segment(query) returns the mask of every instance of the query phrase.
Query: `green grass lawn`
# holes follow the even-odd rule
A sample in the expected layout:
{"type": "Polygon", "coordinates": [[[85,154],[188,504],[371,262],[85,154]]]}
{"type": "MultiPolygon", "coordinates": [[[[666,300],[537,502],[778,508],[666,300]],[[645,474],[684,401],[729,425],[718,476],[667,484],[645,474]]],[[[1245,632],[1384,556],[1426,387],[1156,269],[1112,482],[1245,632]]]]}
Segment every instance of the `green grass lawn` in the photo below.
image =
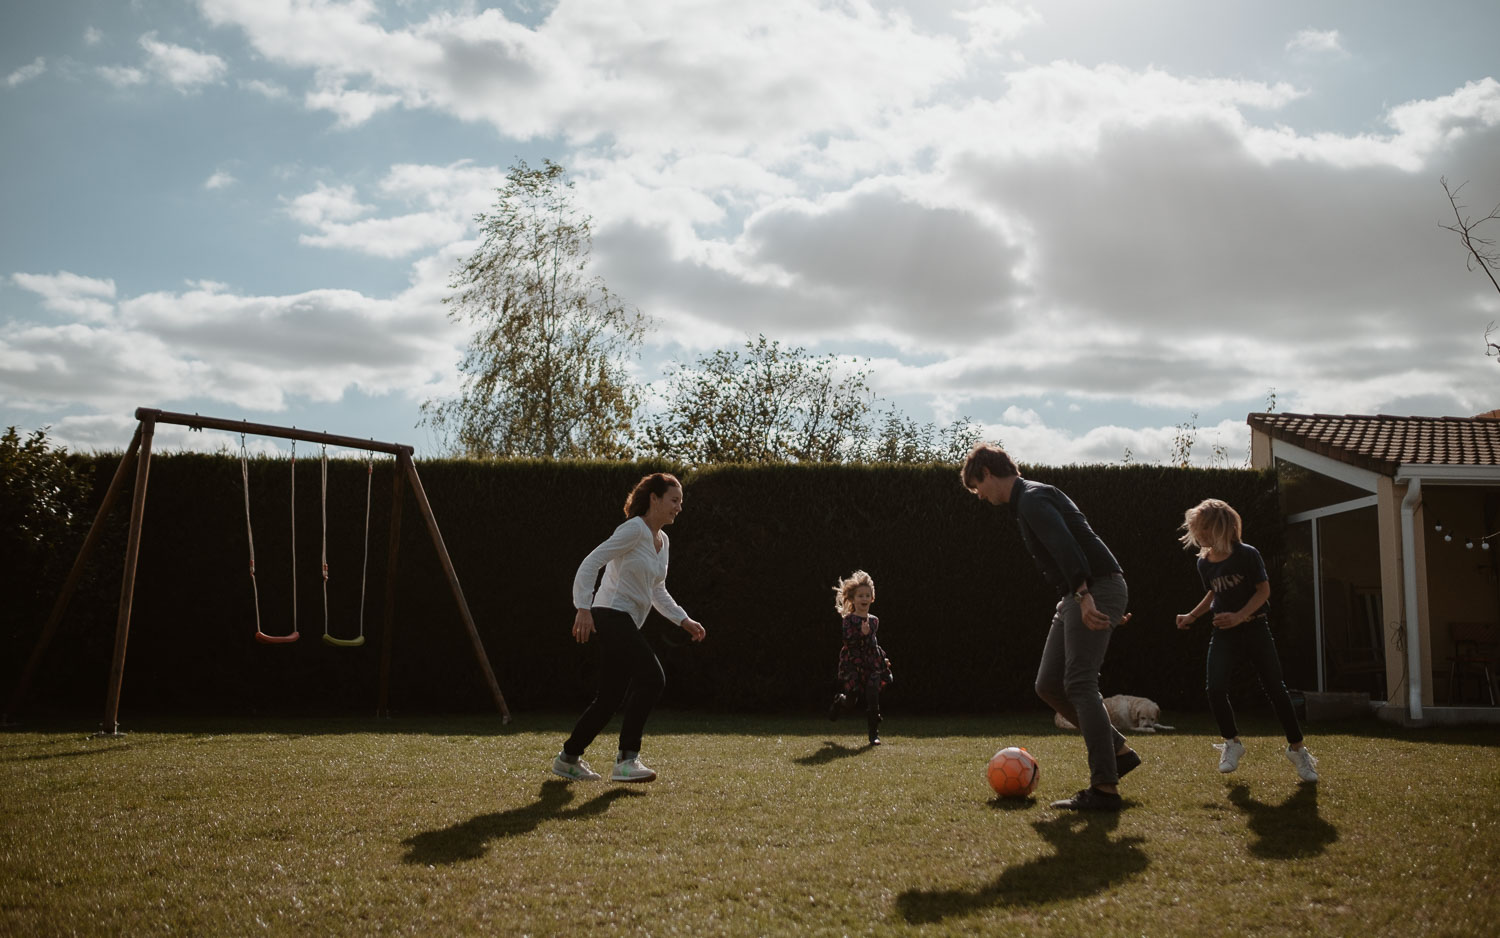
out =
{"type": "MultiPolygon", "coordinates": [[[[1403,730],[1371,721],[1311,725],[1307,738],[1324,780],[1300,785],[1271,722],[1247,721],[1242,769],[1226,777],[1216,772],[1215,734],[1207,717],[1177,717],[1178,731],[1133,738],[1147,762],[1121,785],[1128,808],[1119,816],[1075,815],[1046,806],[1084,785],[1087,771],[1080,737],[1054,730],[1046,716],[909,718],[891,708],[879,749],[865,748],[861,721],[658,713],[649,724],[643,758],[662,775],[650,785],[563,782],[548,771],[573,716],[522,714],[507,728],[493,717],[320,720],[128,720],[123,738],[91,738],[75,726],[13,730],[0,736],[0,935],[773,935],[1486,936],[1500,933],[1500,733],[1494,728],[1403,730]],[[1042,781],[1032,801],[997,802],[982,777],[989,755],[1009,744],[1025,745],[1041,762],[1042,781]]],[[[605,735],[589,751],[596,768],[611,759],[614,738],[605,735]]]]}

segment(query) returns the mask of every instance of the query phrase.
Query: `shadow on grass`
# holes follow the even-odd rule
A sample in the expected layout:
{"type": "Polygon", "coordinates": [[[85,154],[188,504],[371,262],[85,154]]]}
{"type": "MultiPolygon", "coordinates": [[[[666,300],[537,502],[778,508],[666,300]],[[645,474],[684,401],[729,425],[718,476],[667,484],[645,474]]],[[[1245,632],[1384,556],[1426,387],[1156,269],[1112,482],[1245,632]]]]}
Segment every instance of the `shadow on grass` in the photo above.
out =
{"type": "Polygon", "coordinates": [[[990,800],[987,805],[991,810],[1009,812],[1032,809],[1038,804],[1035,795],[1028,795],[1024,797],[1002,797],[998,796],[990,800]]]}
{"type": "MultiPolygon", "coordinates": [[[[988,884],[969,889],[935,890],[908,890],[897,897],[896,910],[909,924],[928,924],[994,907],[1038,906],[1054,902],[1086,898],[1145,871],[1150,861],[1141,847],[1145,838],[1134,836],[1111,839],[1110,834],[1119,826],[1118,813],[1068,813],[1032,824],[1035,829],[1053,847],[1054,853],[1008,868],[988,884]]],[[[998,803],[991,807],[1010,810],[1010,804],[998,803]]]]}
{"type": "Polygon", "coordinates": [[[1248,847],[1251,853],[1264,859],[1300,859],[1318,855],[1339,838],[1338,829],[1319,816],[1317,805],[1317,785],[1301,784],[1294,793],[1279,805],[1271,805],[1255,800],[1245,784],[1236,784],[1230,789],[1229,799],[1247,818],[1249,829],[1257,839],[1248,847]]]}
{"type": "Polygon", "coordinates": [[[429,865],[457,863],[482,857],[491,841],[530,833],[545,821],[556,821],[601,815],[616,800],[627,797],[641,797],[644,793],[619,787],[612,788],[576,807],[565,808],[574,798],[573,786],[565,780],[558,779],[542,782],[537,802],[518,808],[480,815],[445,829],[420,833],[403,841],[409,852],[402,858],[404,863],[429,865]]]}
{"type": "MultiPolygon", "coordinates": [[[[81,758],[121,752],[133,748],[128,744],[120,744],[106,748],[102,747],[88,750],[80,750],[68,752],[35,754],[20,757],[20,761],[39,761],[61,759],[81,758]]],[[[0,762],[11,761],[10,756],[0,758],[0,762]]]]}
{"type": "Polygon", "coordinates": [[[870,751],[873,747],[866,745],[851,747],[832,740],[826,740],[821,748],[814,753],[793,760],[796,764],[808,766],[826,764],[840,759],[863,754],[870,751]]]}

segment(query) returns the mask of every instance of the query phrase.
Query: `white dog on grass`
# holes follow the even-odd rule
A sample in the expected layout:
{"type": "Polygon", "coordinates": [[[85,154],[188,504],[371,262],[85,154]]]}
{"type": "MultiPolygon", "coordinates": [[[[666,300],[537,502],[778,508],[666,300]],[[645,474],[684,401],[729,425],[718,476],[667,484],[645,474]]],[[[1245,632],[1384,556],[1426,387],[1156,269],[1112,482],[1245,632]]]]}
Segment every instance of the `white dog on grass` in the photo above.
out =
{"type": "MultiPolygon", "coordinates": [[[[1120,731],[1151,732],[1175,729],[1159,722],[1160,706],[1148,698],[1126,695],[1116,695],[1104,699],[1103,702],[1112,724],[1120,731]]],[[[1054,713],[1054,723],[1059,729],[1074,730],[1078,728],[1059,714],[1054,713]]]]}

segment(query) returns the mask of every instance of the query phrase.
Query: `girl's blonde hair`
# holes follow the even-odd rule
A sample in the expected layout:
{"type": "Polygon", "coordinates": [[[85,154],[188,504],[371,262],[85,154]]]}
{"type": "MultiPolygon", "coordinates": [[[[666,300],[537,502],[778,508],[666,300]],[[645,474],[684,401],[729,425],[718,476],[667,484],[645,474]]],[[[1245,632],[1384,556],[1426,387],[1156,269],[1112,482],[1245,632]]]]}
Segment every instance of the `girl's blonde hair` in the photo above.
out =
{"type": "Polygon", "coordinates": [[[1211,551],[1227,553],[1242,540],[1242,520],[1236,510],[1223,500],[1210,498],[1187,510],[1182,525],[1184,532],[1179,539],[1187,550],[1197,549],[1199,557],[1207,557],[1211,551]]]}
{"type": "Polygon", "coordinates": [[[869,587],[873,601],[875,593],[875,585],[872,576],[863,570],[856,570],[847,577],[839,580],[833,589],[836,595],[836,611],[841,615],[847,615],[853,611],[852,595],[859,587],[869,587]]]}

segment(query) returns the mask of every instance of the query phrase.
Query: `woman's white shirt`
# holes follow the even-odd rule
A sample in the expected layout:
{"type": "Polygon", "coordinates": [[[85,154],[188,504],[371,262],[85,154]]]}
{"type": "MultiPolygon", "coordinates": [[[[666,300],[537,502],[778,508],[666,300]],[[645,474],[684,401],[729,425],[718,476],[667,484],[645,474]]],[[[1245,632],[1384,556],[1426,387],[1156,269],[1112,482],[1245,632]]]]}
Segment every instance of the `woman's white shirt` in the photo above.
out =
{"type": "Polygon", "coordinates": [[[660,531],[661,549],[656,551],[653,533],[643,518],[636,516],[622,523],[607,540],[594,549],[582,562],[575,576],[573,587],[574,608],[583,609],[600,606],[628,613],[639,628],[643,626],[652,605],[673,624],[679,624],[689,616],[671,596],[665,586],[669,560],[669,540],[665,531],[660,531]],[[605,569],[597,593],[593,589],[600,567],[605,569]]]}

